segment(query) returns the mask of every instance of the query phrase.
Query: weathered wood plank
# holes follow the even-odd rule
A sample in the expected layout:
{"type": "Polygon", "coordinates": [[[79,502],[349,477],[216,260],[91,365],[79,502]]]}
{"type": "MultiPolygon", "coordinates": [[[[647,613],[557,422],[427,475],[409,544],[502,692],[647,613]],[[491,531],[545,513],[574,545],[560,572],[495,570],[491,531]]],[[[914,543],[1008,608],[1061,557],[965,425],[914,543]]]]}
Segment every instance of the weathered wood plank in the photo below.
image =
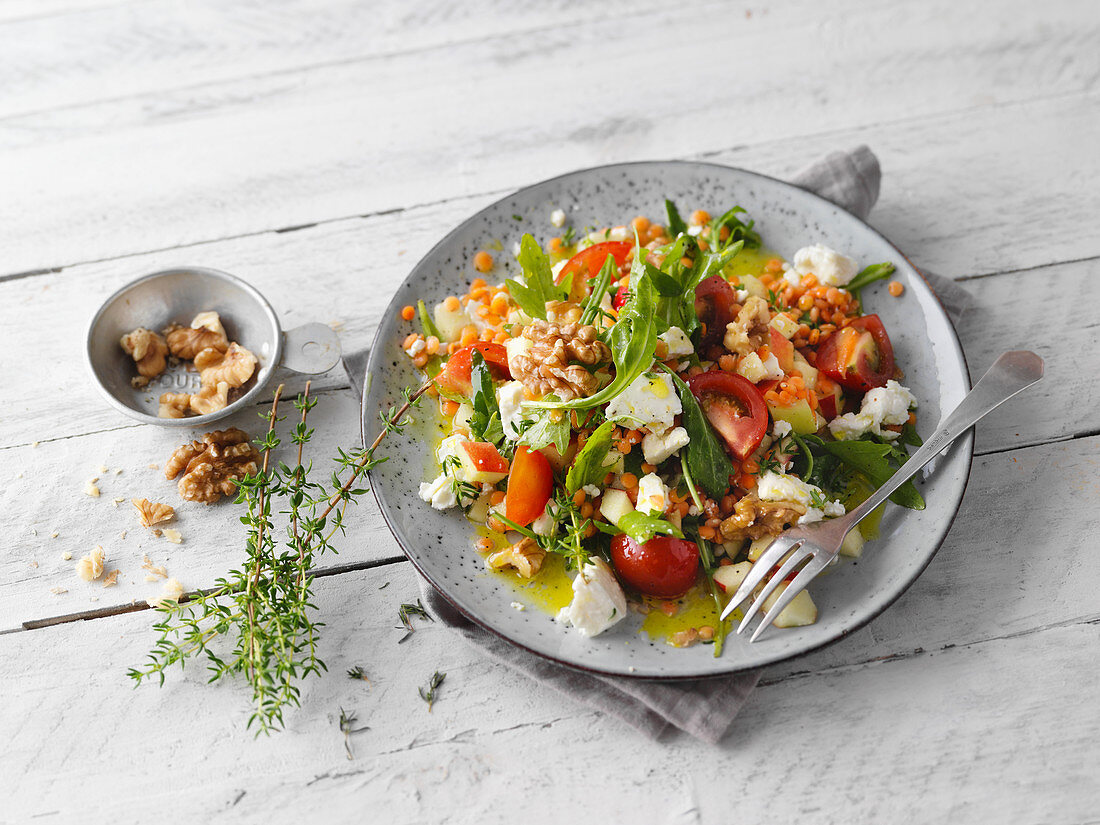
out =
{"type": "Polygon", "coordinates": [[[1100,796],[1091,774],[1100,710],[1081,700],[1081,685],[1096,681],[1097,624],[1080,624],[891,661],[831,669],[765,684],[754,694],[723,745],[714,749],[679,736],[655,743],[571,700],[485,661],[439,626],[421,625],[412,639],[397,647],[396,607],[416,594],[410,567],[403,565],[320,581],[318,599],[329,623],[320,645],[330,673],[305,685],[302,709],[289,715],[289,730],[268,739],[246,733],[247,697],[239,685],[206,686],[201,667],[171,674],[165,687],[128,690],[124,670],[140,660],[152,639],[148,613],[0,637],[7,699],[0,707],[7,817],[107,818],[169,803],[202,819],[291,821],[308,804],[337,820],[380,806],[396,821],[584,821],[722,821],[736,805],[740,817],[822,822],[905,821],[916,804],[929,820],[1082,823],[1095,812],[1100,796]],[[348,761],[337,725],[340,707],[355,713],[367,729],[350,740],[356,759],[348,761]],[[415,691],[438,668],[448,675],[431,715],[415,691]],[[547,775],[560,787],[601,787],[609,793],[558,793],[552,806],[531,807],[530,800],[546,794],[547,775]],[[364,665],[372,684],[347,679],[343,670],[364,665]],[[731,791],[730,776],[752,776],[731,791]],[[111,776],[111,793],[102,793],[103,776],[111,776]]]}
{"type": "Polygon", "coordinates": [[[1066,21],[1020,2],[1020,20],[1041,16],[1043,28],[990,26],[991,7],[958,14],[957,25],[943,25],[957,5],[886,7],[822,19],[811,16],[762,38],[740,15],[706,14],[707,25],[677,10],[664,23],[627,14],[609,40],[600,26],[560,27],[534,38],[511,37],[393,56],[385,61],[331,65],[286,76],[268,75],[8,118],[0,126],[0,176],[10,188],[0,213],[5,232],[3,273],[12,274],[504,189],[554,173],[607,161],[712,154],[768,171],[785,171],[826,149],[866,139],[882,149],[895,191],[920,191],[924,217],[941,212],[939,243],[956,252],[971,246],[976,226],[1006,223],[1001,216],[1046,212],[1044,225],[1012,220],[1012,251],[984,245],[952,264],[967,271],[995,271],[1013,257],[1023,266],[1049,263],[1049,248],[1073,259],[1096,253],[1093,239],[1070,218],[1094,211],[1097,185],[1088,150],[1096,141],[1095,88],[1097,52],[1087,45],[1098,24],[1083,7],[1068,6],[1066,21]],[[585,65],[584,107],[552,105],[569,90],[557,82],[568,76],[563,66],[585,65]],[[1050,182],[1067,154],[1084,163],[1065,190],[1051,192],[1050,182]],[[621,85],[622,77],[645,77],[645,111],[621,85]],[[1039,95],[1083,93],[1082,97],[1041,102],[1023,114],[1013,106],[1039,95]],[[939,192],[928,188],[929,169],[942,169],[939,192]],[[923,184],[916,190],[898,171],[909,166],[923,184]],[[1001,135],[1002,152],[988,152],[989,134],[1001,135]],[[746,78],[742,83],[707,83],[717,77],[746,78]],[[661,71],[652,71],[652,54],[662,54],[661,71]],[[975,219],[975,203],[991,210],[975,219]]]}

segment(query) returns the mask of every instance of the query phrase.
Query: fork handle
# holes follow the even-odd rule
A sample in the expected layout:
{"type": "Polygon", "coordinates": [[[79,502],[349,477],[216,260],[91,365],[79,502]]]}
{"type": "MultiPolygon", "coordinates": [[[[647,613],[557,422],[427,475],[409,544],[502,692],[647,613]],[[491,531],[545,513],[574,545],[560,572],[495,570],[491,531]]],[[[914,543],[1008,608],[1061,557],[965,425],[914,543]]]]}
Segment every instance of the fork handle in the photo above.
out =
{"type": "Polygon", "coordinates": [[[1044,361],[1037,355],[1028,351],[1008,351],[1000,356],[955,409],[942,422],[937,430],[909,459],[895,474],[866,500],[844,517],[845,533],[861,521],[940,452],[998,406],[1041,379],[1044,371],[1044,361]]]}

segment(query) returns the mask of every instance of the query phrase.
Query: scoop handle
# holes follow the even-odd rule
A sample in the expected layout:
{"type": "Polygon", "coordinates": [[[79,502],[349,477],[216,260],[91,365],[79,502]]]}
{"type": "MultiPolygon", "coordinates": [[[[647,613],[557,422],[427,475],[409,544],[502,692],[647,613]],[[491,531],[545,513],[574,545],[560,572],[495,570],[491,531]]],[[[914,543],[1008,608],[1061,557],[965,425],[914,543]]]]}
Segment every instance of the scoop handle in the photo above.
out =
{"type": "Polygon", "coordinates": [[[340,360],[341,348],[337,334],[327,325],[317,322],[311,322],[283,332],[283,353],[281,365],[295,372],[312,375],[326,372],[334,367],[340,360]]]}

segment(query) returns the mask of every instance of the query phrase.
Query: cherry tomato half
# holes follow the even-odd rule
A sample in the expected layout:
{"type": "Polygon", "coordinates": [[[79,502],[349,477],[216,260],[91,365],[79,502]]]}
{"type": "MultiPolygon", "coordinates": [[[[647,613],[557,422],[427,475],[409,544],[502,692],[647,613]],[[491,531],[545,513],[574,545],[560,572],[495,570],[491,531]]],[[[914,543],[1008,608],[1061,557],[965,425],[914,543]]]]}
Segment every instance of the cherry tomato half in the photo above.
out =
{"type": "Polygon", "coordinates": [[[617,290],[612,300],[612,307],[617,311],[622,309],[629,299],[629,285],[624,285],[617,290]]]}
{"type": "Polygon", "coordinates": [[[543,513],[552,491],[553,483],[553,471],[547,458],[537,451],[533,451],[521,444],[516,450],[508,477],[508,486],[505,501],[505,516],[521,526],[527,526],[543,513]]]}
{"type": "Polygon", "coordinates": [[[757,387],[740,375],[719,370],[713,370],[689,378],[687,383],[709,421],[726,443],[728,449],[741,459],[748,457],[761,442],[767,430],[769,421],[767,407],[763,396],[757,387]]]}
{"type": "Polygon", "coordinates": [[[695,310],[702,327],[701,348],[721,343],[725,335],[727,324],[733,321],[740,308],[736,301],[736,295],[731,285],[720,275],[712,275],[702,280],[696,288],[695,303],[695,310]]]}
{"type": "Polygon", "coordinates": [[[892,345],[878,315],[868,315],[856,319],[844,327],[825,338],[817,349],[817,368],[845,387],[865,392],[871,389],[884,386],[894,373],[894,357],[892,345]]]}
{"type": "Polygon", "coordinates": [[[695,582],[699,561],[699,552],[696,544],[686,540],[669,537],[659,536],[641,544],[624,534],[614,536],[611,543],[611,560],[617,572],[622,579],[643,594],[664,598],[676,598],[687,592],[695,582]]]}
{"type": "Polygon", "coordinates": [[[558,273],[555,283],[560,284],[570,275],[574,275],[570,292],[570,300],[579,301],[588,295],[585,289],[588,280],[596,277],[610,254],[621,268],[634,245],[629,242],[603,242],[580,251],[570,258],[558,273]]]}
{"type": "Polygon", "coordinates": [[[490,342],[480,342],[458,350],[452,354],[435,380],[438,386],[445,390],[468,398],[472,394],[471,373],[473,352],[478,350],[488,364],[495,379],[510,378],[506,350],[503,345],[490,342]]]}

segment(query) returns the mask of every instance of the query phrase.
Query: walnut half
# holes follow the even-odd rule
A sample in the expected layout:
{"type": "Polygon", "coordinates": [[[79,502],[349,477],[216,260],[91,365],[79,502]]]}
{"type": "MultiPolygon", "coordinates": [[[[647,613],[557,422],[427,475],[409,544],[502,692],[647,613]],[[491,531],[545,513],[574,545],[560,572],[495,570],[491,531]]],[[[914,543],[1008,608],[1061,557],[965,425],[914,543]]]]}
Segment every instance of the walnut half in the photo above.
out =
{"type": "Polygon", "coordinates": [[[259,451],[250,443],[248,435],[238,428],[232,428],[227,430],[208,433],[202,439],[183,445],[173,452],[165,466],[165,478],[170,480],[183,473],[178,482],[179,493],[184,500],[199,501],[209,504],[216,501],[223,495],[234,495],[238,481],[258,470],[259,451]]]}
{"type": "Polygon", "coordinates": [[[529,537],[525,537],[518,542],[505,549],[496,552],[487,557],[486,562],[487,566],[495,571],[509,568],[515,569],[522,578],[531,578],[538,573],[547,552],[541,548],[529,537]]]}
{"type": "Polygon", "coordinates": [[[223,382],[232,388],[239,388],[251,378],[257,366],[257,359],[252,352],[233,341],[224,352],[212,348],[199,351],[194,358],[195,367],[200,371],[203,388],[217,386],[223,382]]]}

